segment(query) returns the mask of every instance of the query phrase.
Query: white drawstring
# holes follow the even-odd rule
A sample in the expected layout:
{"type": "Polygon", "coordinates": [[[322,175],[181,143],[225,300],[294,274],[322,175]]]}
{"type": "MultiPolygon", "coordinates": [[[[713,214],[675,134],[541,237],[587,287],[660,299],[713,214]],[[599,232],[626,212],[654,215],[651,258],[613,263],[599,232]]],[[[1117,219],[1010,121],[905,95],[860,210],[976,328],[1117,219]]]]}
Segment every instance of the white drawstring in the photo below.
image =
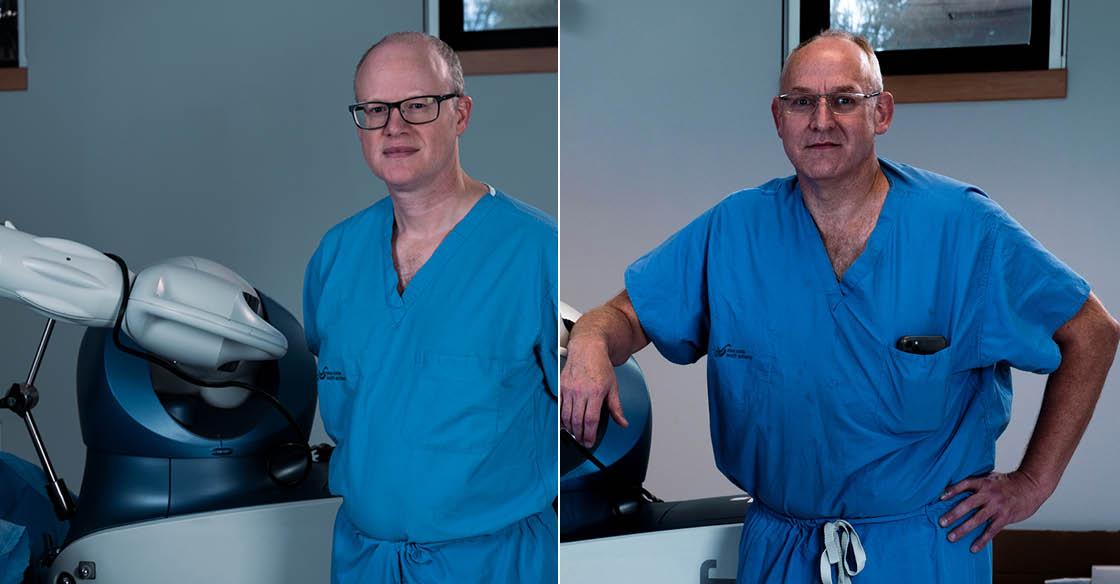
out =
{"type": "Polygon", "coordinates": [[[838,584],[850,584],[851,578],[861,572],[866,562],[866,555],[858,535],[852,526],[844,520],[833,521],[823,524],[824,549],[820,558],[820,574],[821,584],[833,584],[832,573],[832,566],[837,565],[838,584]],[[850,552],[853,556],[854,568],[849,567],[848,556],[850,552]]]}

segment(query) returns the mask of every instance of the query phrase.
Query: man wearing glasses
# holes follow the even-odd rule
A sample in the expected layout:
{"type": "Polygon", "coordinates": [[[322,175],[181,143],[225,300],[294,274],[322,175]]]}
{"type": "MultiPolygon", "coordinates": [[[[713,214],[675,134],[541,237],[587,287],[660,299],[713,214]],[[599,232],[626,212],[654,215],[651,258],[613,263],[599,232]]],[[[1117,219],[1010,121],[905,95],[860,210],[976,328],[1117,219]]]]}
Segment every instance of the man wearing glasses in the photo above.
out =
{"type": "Polygon", "coordinates": [[[326,430],[337,443],[330,465],[330,487],[344,500],[335,522],[332,583],[428,582],[546,582],[556,580],[556,517],[551,507],[557,484],[555,380],[557,364],[557,227],[545,215],[468,176],[459,162],[458,138],[468,127],[472,108],[457,55],[439,39],[418,33],[394,33],[374,45],[360,60],[355,77],[356,103],[350,107],[366,162],[390,194],[328,231],[307,267],[304,294],[304,318],[309,347],[318,355],[320,409],[326,430]]]}
{"type": "Polygon", "coordinates": [[[907,582],[991,582],[990,540],[1003,527],[1031,516],[1054,490],[1090,418],[1120,337],[1120,328],[1077,274],[1061,263],[976,187],[876,156],[875,136],[886,132],[893,118],[893,96],[884,90],[875,55],[864,39],[832,30],[799,46],[788,59],[772,109],[777,132],[797,174],[731,195],[628,268],[624,292],[578,321],[569,337],[567,365],[561,376],[561,420],[578,440],[593,442],[604,398],[614,419],[624,424],[612,368],[652,341],[665,358],[684,365],[707,355],[712,440],[718,468],[756,498],[743,527],[738,582],[755,583],[858,581],[863,584],[907,582]],[[1009,366],[1051,375],[1033,438],[1017,471],[993,473],[995,440],[1009,422],[1011,389],[1009,366]]]}

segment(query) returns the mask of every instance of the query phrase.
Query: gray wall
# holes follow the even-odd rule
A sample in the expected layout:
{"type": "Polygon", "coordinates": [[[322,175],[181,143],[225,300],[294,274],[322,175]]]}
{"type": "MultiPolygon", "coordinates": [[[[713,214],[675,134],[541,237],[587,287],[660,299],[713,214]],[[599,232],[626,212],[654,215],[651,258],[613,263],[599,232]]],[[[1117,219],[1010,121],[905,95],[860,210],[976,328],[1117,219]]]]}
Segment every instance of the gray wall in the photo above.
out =
{"type": "MultiPolygon", "coordinates": [[[[780,1],[713,0],[694,10],[666,0],[564,1],[561,26],[561,187],[561,299],[582,310],[598,304],[621,289],[625,266],[733,190],[792,173],[773,128],[768,108],[780,67],[780,1]]],[[[1115,225],[1120,224],[1120,168],[1116,138],[1120,115],[1106,97],[1120,92],[1120,72],[1111,24],[1120,18],[1120,3],[1074,2],[1070,25],[1069,96],[1062,100],[898,106],[894,126],[880,141],[880,154],[981,185],[1055,253],[1086,277],[1107,307],[1120,314],[1120,275],[1116,269],[1115,225]]],[[[736,490],[714,467],[709,439],[703,362],[689,367],[672,366],[649,347],[637,356],[651,387],[654,409],[654,439],[647,487],[663,499],[679,499],[732,493],[736,490]]],[[[1120,440],[1120,372],[1115,372],[1105,390],[1095,417],[1056,494],[1025,526],[1069,529],[1120,528],[1120,473],[1115,446],[1120,440]]],[[[998,468],[1009,471],[1017,465],[1038,412],[1044,378],[1017,374],[1013,421],[998,445],[998,468]]]]}
{"type": "MultiPolygon", "coordinates": [[[[299,316],[303,267],[326,228],[385,195],[384,186],[366,168],[345,106],[352,102],[352,67],[365,48],[388,31],[422,28],[422,1],[354,0],[310,4],[291,0],[232,2],[157,2],[132,0],[108,3],[38,2],[27,7],[30,90],[0,93],[0,214],[31,234],[72,239],[122,256],[135,268],[175,255],[198,255],[226,263],[299,316]]],[[[469,173],[556,215],[556,74],[468,77],[467,88],[476,100],[472,125],[462,140],[463,163],[469,173]]],[[[40,375],[41,403],[35,412],[52,456],[71,487],[78,489],[84,459],[73,389],[77,348],[83,328],[59,325],[40,375]]],[[[12,302],[0,303],[0,378],[23,379],[44,320],[12,302]]],[[[4,449],[35,460],[23,426],[12,413],[0,413],[4,449]]],[[[318,428],[313,439],[326,439],[318,428]]]]}

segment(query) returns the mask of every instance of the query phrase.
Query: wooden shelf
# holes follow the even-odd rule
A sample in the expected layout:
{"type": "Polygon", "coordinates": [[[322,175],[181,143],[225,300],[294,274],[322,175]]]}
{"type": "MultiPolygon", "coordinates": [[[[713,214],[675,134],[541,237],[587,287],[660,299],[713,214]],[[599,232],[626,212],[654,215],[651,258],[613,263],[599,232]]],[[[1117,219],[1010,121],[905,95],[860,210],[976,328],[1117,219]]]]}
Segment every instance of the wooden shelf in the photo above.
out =
{"type": "Polygon", "coordinates": [[[1065,98],[1067,90],[1067,69],[1058,70],[926,75],[906,75],[888,76],[884,78],[885,89],[894,95],[896,103],[916,103],[935,102],[1065,98]]]}
{"type": "Polygon", "coordinates": [[[459,53],[465,75],[488,75],[526,73],[542,73],[557,72],[558,58],[558,52],[556,47],[539,48],[463,51],[459,53]]]}
{"type": "Polygon", "coordinates": [[[25,68],[0,68],[0,91],[9,90],[26,90],[28,85],[28,70],[25,68]]]}

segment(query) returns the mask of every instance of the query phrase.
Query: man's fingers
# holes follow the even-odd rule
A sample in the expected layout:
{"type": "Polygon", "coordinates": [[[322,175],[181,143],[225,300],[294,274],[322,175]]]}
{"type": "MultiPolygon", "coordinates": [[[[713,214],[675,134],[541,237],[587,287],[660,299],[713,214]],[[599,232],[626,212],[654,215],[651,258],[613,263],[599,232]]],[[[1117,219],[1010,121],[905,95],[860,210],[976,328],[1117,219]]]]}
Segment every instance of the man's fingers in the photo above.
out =
{"type": "MultiPolygon", "coordinates": [[[[592,342],[590,346],[580,344],[574,336],[569,342],[567,361],[561,375],[561,391],[564,395],[564,403],[561,409],[561,419],[571,435],[584,445],[590,447],[594,445],[600,421],[606,414],[601,413],[605,398],[613,392],[617,393],[617,381],[607,353],[592,342]],[[579,350],[581,345],[586,350],[579,350]]],[[[610,405],[617,409],[617,416],[621,417],[621,408],[616,397],[610,405]]]]}
{"type": "Polygon", "coordinates": [[[568,394],[568,391],[565,391],[562,386],[560,394],[560,418],[562,427],[571,433],[573,427],[571,422],[572,408],[572,400],[568,394]]]}
{"type": "Polygon", "coordinates": [[[583,429],[585,405],[586,399],[582,396],[576,396],[572,401],[571,407],[572,409],[571,413],[569,431],[577,441],[583,443],[583,429]]]}
{"type": "Polygon", "coordinates": [[[958,503],[947,513],[942,516],[939,522],[942,527],[948,527],[972,510],[982,505],[983,501],[974,494],[962,500],[958,503]]]}
{"type": "Polygon", "coordinates": [[[585,447],[590,448],[593,446],[597,435],[601,406],[601,402],[597,403],[597,400],[591,399],[586,401],[582,428],[583,432],[581,441],[585,447]]]}
{"type": "Polygon", "coordinates": [[[939,500],[945,500],[953,497],[963,492],[971,490],[973,491],[977,490],[975,485],[976,479],[966,479],[948,487],[941,496],[939,500]]]}
{"type": "Polygon", "coordinates": [[[971,553],[977,553],[982,550],[985,545],[987,545],[1006,524],[993,519],[980,537],[976,539],[970,548],[971,553]]]}
{"type": "Polygon", "coordinates": [[[618,386],[614,386],[609,392],[607,398],[608,408],[612,418],[621,426],[625,428],[630,425],[624,416],[619,394],[618,386]]]}
{"type": "Polygon", "coordinates": [[[948,536],[949,541],[954,542],[960,541],[966,535],[970,533],[989,519],[994,514],[985,507],[981,507],[975,514],[966,521],[951,531],[948,536]]]}

